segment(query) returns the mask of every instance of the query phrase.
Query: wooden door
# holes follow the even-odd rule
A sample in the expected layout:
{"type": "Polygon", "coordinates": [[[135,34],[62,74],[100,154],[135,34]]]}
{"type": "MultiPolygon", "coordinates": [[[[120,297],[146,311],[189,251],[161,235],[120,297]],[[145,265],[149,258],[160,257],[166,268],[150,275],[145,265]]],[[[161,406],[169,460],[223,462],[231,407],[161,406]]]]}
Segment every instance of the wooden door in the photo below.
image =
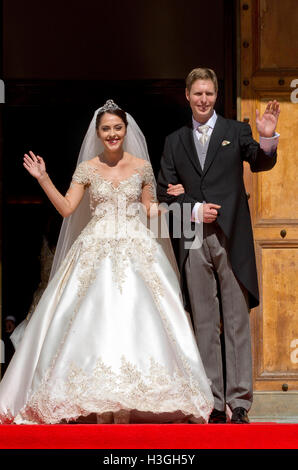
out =
{"type": "Polygon", "coordinates": [[[251,323],[253,343],[254,381],[255,398],[255,415],[265,420],[266,416],[266,403],[270,403],[273,414],[282,421],[291,421],[298,416],[298,256],[298,62],[298,5],[296,0],[239,0],[239,68],[238,119],[250,123],[256,140],[258,140],[255,123],[256,108],[263,112],[268,100],[275,99],[280,102],[281,112],[277,130],[280,134],[277,165],[270,171],[253,175],[245,166],[245,179],[253,223],[261,300],[260,307],[251,311],[251,323]]]}

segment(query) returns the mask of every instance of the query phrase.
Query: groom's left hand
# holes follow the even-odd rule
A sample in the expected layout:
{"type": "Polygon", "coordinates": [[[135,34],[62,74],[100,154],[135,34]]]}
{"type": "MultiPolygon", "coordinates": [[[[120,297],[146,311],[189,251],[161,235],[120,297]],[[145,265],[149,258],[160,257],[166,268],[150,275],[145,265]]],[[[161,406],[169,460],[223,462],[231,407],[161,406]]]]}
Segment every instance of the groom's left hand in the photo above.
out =
{"type": "Polygon", "coordinates": [[[277,126],[278,119],[280,112],[280,107],[278,102],[275,100],[273,101],[269,101],[262,117],[261,118],[259,112],[260,111],[256,110],[256,126],[258,132],[261,137],[273,137],[277,126]]]}

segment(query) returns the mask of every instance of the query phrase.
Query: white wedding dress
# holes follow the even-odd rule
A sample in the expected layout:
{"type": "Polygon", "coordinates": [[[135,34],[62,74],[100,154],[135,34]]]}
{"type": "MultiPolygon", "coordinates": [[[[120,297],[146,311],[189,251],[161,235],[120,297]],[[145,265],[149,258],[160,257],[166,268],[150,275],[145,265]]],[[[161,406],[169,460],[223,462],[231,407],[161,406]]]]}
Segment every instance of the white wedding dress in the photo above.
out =
{"type": "Polygon", "coordinates": [[[143,185],[153,185],[153,172],[150,164],[146,161],[127,178],[120,181],[118,185],[100,175],[86,160],[77,167],[72,180],[89,187],[92,218],[76,240],[43,294],[26,328],[22,339],[0,384],[0,422],[20,424],[48,424],[74,421],[109,411],[130,410],[136,421],[163,422],[174,421],[190,415],[193,422],[206,422],[213,408],[213,396],[199,354],[189,318],[183,309],[178,279],[162,248],[141,220],[139,209],[143,185]]]}

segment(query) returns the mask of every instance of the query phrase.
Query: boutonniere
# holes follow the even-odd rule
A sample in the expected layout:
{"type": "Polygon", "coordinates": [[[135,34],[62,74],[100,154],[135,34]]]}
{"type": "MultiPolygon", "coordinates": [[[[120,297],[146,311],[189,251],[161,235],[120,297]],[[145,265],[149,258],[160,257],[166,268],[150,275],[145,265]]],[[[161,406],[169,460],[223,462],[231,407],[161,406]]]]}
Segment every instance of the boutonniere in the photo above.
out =
{"type": "Polygon", "coordinates": [[[230,144],[232,142],[225,140],[223,140],[221,145],[224,146],[226,146],[230,144]]]}

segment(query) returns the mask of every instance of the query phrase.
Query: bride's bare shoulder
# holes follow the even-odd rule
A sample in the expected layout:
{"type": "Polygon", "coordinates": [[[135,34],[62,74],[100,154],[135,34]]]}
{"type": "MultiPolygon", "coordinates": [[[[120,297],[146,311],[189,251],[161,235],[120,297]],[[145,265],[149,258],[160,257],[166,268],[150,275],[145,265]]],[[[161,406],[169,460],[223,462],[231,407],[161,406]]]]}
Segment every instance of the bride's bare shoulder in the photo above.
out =
{"type": "Polygon", "coordinates": [[[92,166],[96,166],[98,163],[98,156],[96,156],[88,160],[86,160],[87,163],[92,166]]]}
{"type": "Polygon", "coordinates": [[[147,165],[149,164],[150,166],[150,163],[146,160],[142,158],[134,156],[135,155],[128,154],[129,158],[130,157],[132,165],[141,168],[145,166],[147,163],[147,165]]]}

